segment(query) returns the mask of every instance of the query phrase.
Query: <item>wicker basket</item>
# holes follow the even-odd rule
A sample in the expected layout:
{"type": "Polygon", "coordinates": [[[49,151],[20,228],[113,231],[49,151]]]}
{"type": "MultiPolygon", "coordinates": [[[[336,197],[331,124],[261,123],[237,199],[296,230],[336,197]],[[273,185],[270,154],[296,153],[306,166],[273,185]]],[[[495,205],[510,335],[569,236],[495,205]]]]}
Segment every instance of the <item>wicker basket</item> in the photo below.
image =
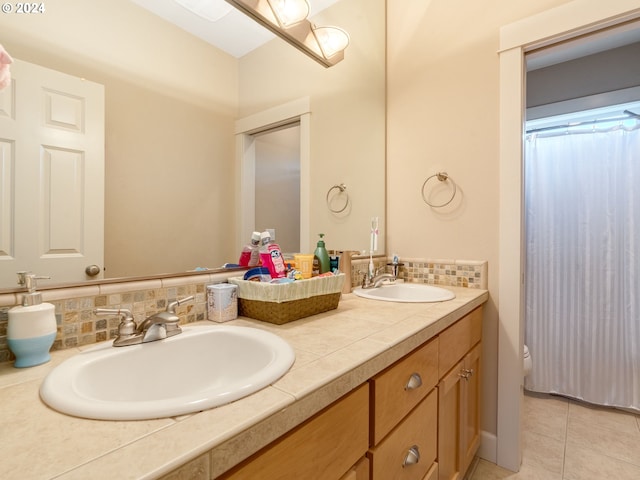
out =
{"type": "Polygon", "coordinates": [[[232,278],[228,280],[238,285],[238,311],[239,315],[279,325],[337,308],[341,295],[342,286],[344,282],[344,274],[331,277],[324,277],[298,281],[287,284],[269,284],[245,281],[239,278],[232,278]]]}

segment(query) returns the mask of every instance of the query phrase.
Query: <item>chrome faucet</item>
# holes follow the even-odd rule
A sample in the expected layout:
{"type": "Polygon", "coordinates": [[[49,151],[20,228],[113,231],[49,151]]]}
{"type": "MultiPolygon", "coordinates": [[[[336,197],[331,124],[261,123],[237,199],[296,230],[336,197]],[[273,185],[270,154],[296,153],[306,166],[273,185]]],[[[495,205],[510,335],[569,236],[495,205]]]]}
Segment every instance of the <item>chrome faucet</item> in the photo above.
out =
{"type": "Polygon", "coordinates": [[[390,280],[395,281],[397,277],[393,274],[389,273],[385,273],[372,275],[368,272],[364,274],[362,285],[362,289],[371,289],[380,287],[385,280],[390,280]]]}
{"type": "Polygon", "coordinates": [[[145,343],[159,340],[182,333],[182,330],[178,324],[180,320],[175,311],[175,307],[194,299],[194,295],[169,303],[165,311],[157,313],[147,318],[137,326],[129,309],[106,309],[98,308],[94,310],[94,314],[99,315],[115,315],[120,317],[121,321],[118,327],[118,335],[113,342],[113,346],[117,347],[145,343]]]}

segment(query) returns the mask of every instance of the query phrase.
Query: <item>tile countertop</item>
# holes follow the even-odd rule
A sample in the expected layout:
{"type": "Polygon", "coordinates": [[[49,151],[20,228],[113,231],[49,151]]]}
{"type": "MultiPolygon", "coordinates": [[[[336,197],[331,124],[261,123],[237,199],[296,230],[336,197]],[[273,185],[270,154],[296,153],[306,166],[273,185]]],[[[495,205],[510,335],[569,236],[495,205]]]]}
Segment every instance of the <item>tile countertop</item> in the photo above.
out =
{"type": "Polygon", "coordinates": [[[313,415],[444,329],[488,299],[487,290],[445,287],[457,293],[454,300],[438,303],[392,303],[364,299],[351,294],[342,296],[338,309],[279,326],[241,317],[227,324],[250,326],[272,331],[288,341],[295,348],[296,360],[291,370],[277,382],[252,395],[227,405],[189,415],[145,421],[100,421],[77,418],[58,413],[40,401],[38,391],[41,381],[51,369],[80,350],[74,349],[53,352],[51,363],[27,369],[15,369],[10,363],[0,364],[0,437],[3,459],[0,472],[3,479],[148,479],[157,478],[210,451],[210,473],[212,477],[220,474],[313,415]]]}

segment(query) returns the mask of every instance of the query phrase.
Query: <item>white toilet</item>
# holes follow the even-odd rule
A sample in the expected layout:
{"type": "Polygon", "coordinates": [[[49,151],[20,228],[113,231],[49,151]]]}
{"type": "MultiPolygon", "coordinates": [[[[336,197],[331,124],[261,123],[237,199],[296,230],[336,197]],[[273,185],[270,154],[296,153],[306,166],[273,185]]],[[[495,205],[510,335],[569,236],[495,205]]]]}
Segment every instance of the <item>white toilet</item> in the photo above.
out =
{"type": "Polygon", "coordinates": [[[527,345],[524,345],[523,350],[523,357],[524,377],[528,376],[532,368],[532,362],[529,351],[527,345]]]}

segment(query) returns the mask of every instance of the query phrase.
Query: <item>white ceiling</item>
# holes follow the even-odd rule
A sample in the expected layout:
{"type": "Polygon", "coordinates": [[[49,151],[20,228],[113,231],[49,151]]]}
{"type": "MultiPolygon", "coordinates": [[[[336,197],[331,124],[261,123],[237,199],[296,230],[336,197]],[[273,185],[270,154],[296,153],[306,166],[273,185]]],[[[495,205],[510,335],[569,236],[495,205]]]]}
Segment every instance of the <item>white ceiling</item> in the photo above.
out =
{"type": "MultiPolygon", "coordinates": [[[[173,0],[129,0],[144,8],[237,58],[238,59],[276,36],[241,12],[235,9],[220,19],[214,22],[205,19],[191,12],[173,0]]],[[[340,0],[309,0],[311,12],[310,17],[340,0]]],[[[210,0],[211,2],[228,5],[224,0],[210,0]]]]}

